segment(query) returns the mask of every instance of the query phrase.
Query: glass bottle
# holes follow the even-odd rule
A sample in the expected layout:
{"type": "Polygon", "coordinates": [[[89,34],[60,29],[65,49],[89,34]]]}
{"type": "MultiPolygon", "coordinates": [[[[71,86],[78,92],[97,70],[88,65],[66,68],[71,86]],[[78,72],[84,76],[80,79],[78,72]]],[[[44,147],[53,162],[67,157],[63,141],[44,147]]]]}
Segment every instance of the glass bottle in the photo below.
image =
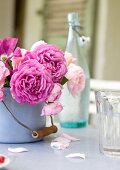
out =
{"type": "Polygon", "coordinates": [[[82,55],[82,47],[83,47],[80,43],[80,26],[79,17],[78,13],[73,12],[68,14],[68,23],[69,27],[67,43],[65,52],[66,51],[70,53],[77,59],[76,62],[77,62],[76,64],[82,67],[84,71],[85,75],[85,87],[83,91],[77,96],[73,97],[68,90],[66,84],[64,85],[64,89],[60,100],[64,107],[63,111],[59,114],[59,120],[61,127],[68,128],[79,128],[86,127],[88,123],[89,102],[90,86],[90,80],[88,67],[87,62],[85,56],[82,55]]]}

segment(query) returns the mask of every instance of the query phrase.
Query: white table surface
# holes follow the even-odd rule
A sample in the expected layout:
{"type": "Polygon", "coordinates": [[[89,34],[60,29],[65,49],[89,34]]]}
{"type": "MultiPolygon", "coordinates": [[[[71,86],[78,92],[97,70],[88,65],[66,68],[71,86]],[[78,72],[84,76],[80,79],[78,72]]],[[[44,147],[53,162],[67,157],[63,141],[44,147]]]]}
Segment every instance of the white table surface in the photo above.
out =
{"type": "Polygon", "coordinates": [[[42,141],[33,143],[19,144],[0,144],[0,153],[3,154],[7,155],[11,160],[10,164],[3,170],[7,170],[80,170],[78,169],[85,170],[120,170],[120,158],[115,158],[107,157],[100,153],[99,154],[98,137],[98,130],[93,128],[84,128],[82,129],[59,129],[59,132],[55,134],[55,136],[59,135],[59,133],[66,133],[81,139],[79,142],[74,142],[70,144],[70,147],[64,150],[56,150],[52,149],[50,145],[51,141],[54,137],[54,135],[49,136],[42,141]],[[86,159],[69,159],[64,156],[71,153],[75,153],[76,152],[85,153],[86,157],[86,159]],[[27,148],[30,152],[18,153],[11,153],[8,151],[8,147],[23,147],[27,148]]]}

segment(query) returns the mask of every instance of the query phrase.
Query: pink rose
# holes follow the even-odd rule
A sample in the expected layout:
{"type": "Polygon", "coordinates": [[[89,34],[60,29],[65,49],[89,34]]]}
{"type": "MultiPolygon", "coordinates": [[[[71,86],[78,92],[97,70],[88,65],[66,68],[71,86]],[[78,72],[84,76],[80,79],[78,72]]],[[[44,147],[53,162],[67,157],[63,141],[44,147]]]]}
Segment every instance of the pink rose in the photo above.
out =
{"type": "Polygon", "coordinates": [[[38,49],[41,44],[48,44],[46,43],[45,42],[41,40],[41,41],[36,42],[32,45],[31,50],[32,51],[37,49],[37,47],[38,49]]]}
{"type": "Polygon", "coordinates": [[[1,60],[0,62],[0,87],[1,89],[4,85],[6,77],[10,74],[8,67],[7,69],[5,65],[1,60]]]}
{"type": "Polygon", "coordinates": [[[53,102],[55,103],[50,103],[46,105],[43,107],[41,116],[45,116],[44,115],[46,116],[55,115],[62,111],[63,107],[58,101],[53,102]]]}
{"type": "Polygon", "coordinates": [[[50,45],[46,43],[41,43],[43,44],[37,45],[33,48],[32,52],[36,54],[38,62],[44,65],[52,76],[52,79],[54,83],[59,83],[62,79],[66,73],[67,71],[66,62],[64,57],[64,53],[55,46],[54,45],[50,45]]]}
{"type": "Polygon", "coordinates": [[[8,37],[4,39],[0,39],[0,55],[2,55],[2,54],[4,55],[11,56],[9,55],[13,52],[18,40],[19,39],[8,37]]]}
{"type": "Polygon", "coordinates": [[[83,90],[85,86],[85,75],[83,69],[81,67],[74,64],[70,64],[68,67],[68,73],[67,71],[66,77],[68,80],[67,85],[70,92],[74,97],[76,95],[83,90]]]}
{"type": "Polygon", "coordinates": [[[62,93],[62,90],[63,88],[61,84],[56,83],[55,82],[54,87],[50,95],[47,100],[49,102],[53,102],[59,99],[62,93]]]}
{"type": "Polygon", "coordinates": [[[73,57],[71,53],[65,52],[65,57],[67,65],[68,67],[71,63],[75,63],[76,59],[76,58],[73,57]]]}
{"type": "Polygon", "coordinates": [[[33,59],[30,59],[21,64],[18,68],[13,74],[11,78],[10,84],[11,90],[12,95],[18,103],[22,103],[37,104],[41,102],[44,102],[49,96],[54,86],[53,82],[51,77],[44,66],[40,64],[37,60],[33,59]]]}
{"type": "Polygon", "coordinates": [[[2,101],[4,96],[3,90],[4,89],[0,88],[0,101],[2,101]]]}
{"type": "Polygon", "coordinates": [[[14,52],[11,59],[12,61],[13,70],[18,68],[24,61],[25,55],[27,52],[27,50],[19,48],[20,47],[17,47],[14,52]]]}

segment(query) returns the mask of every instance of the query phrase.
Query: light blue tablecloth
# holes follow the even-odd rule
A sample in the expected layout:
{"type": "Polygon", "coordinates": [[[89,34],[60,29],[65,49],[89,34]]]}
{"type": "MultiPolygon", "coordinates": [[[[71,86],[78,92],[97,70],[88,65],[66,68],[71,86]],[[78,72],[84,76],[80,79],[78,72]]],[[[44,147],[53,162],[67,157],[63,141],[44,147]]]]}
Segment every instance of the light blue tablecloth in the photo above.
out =
{"type": "Polygon", "coordinates": [[[4,169],[9,170],[120,170],[120,158],[113,158],[107,157],[99,153],[98,132],[98,130],[93,128],[86,128],[82,129],[59,129],[59,132],[46,138],[42,141],[33,143],[21,144],[0,144],[0,153],[7,155],[11,160],[10,164],[4,169]],[[51,141],[54,137],[55,136],[59,135],[59,133],[66,133],[81,139],[77,142],[71,142],[70,147],[64,150],[56,150],[52,149],[50,145],[51,141]],[[77,153],[75,152],[85,153],[86,157],[86,159],[69,159],[65,157],[68,154],[73,153],[77,153]],[[12,153],[8,152],[8,147],[23,147],[27,148],[30,152],[18,153],[12,153]]]}

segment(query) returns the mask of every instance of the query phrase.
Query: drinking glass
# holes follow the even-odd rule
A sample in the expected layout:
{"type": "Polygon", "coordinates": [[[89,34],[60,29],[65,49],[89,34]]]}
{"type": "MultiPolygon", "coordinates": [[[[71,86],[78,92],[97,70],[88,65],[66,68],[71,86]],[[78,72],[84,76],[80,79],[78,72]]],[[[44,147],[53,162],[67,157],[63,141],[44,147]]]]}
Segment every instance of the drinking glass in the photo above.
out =
{"type": "Polygon", "coordinates": [[[95,91],[96,106],[98,115],[99,133],[99,148],[102,153],[108,156],[120,156],[120,91],[104,90],[97,90],[99,91],[95,91]]]}

